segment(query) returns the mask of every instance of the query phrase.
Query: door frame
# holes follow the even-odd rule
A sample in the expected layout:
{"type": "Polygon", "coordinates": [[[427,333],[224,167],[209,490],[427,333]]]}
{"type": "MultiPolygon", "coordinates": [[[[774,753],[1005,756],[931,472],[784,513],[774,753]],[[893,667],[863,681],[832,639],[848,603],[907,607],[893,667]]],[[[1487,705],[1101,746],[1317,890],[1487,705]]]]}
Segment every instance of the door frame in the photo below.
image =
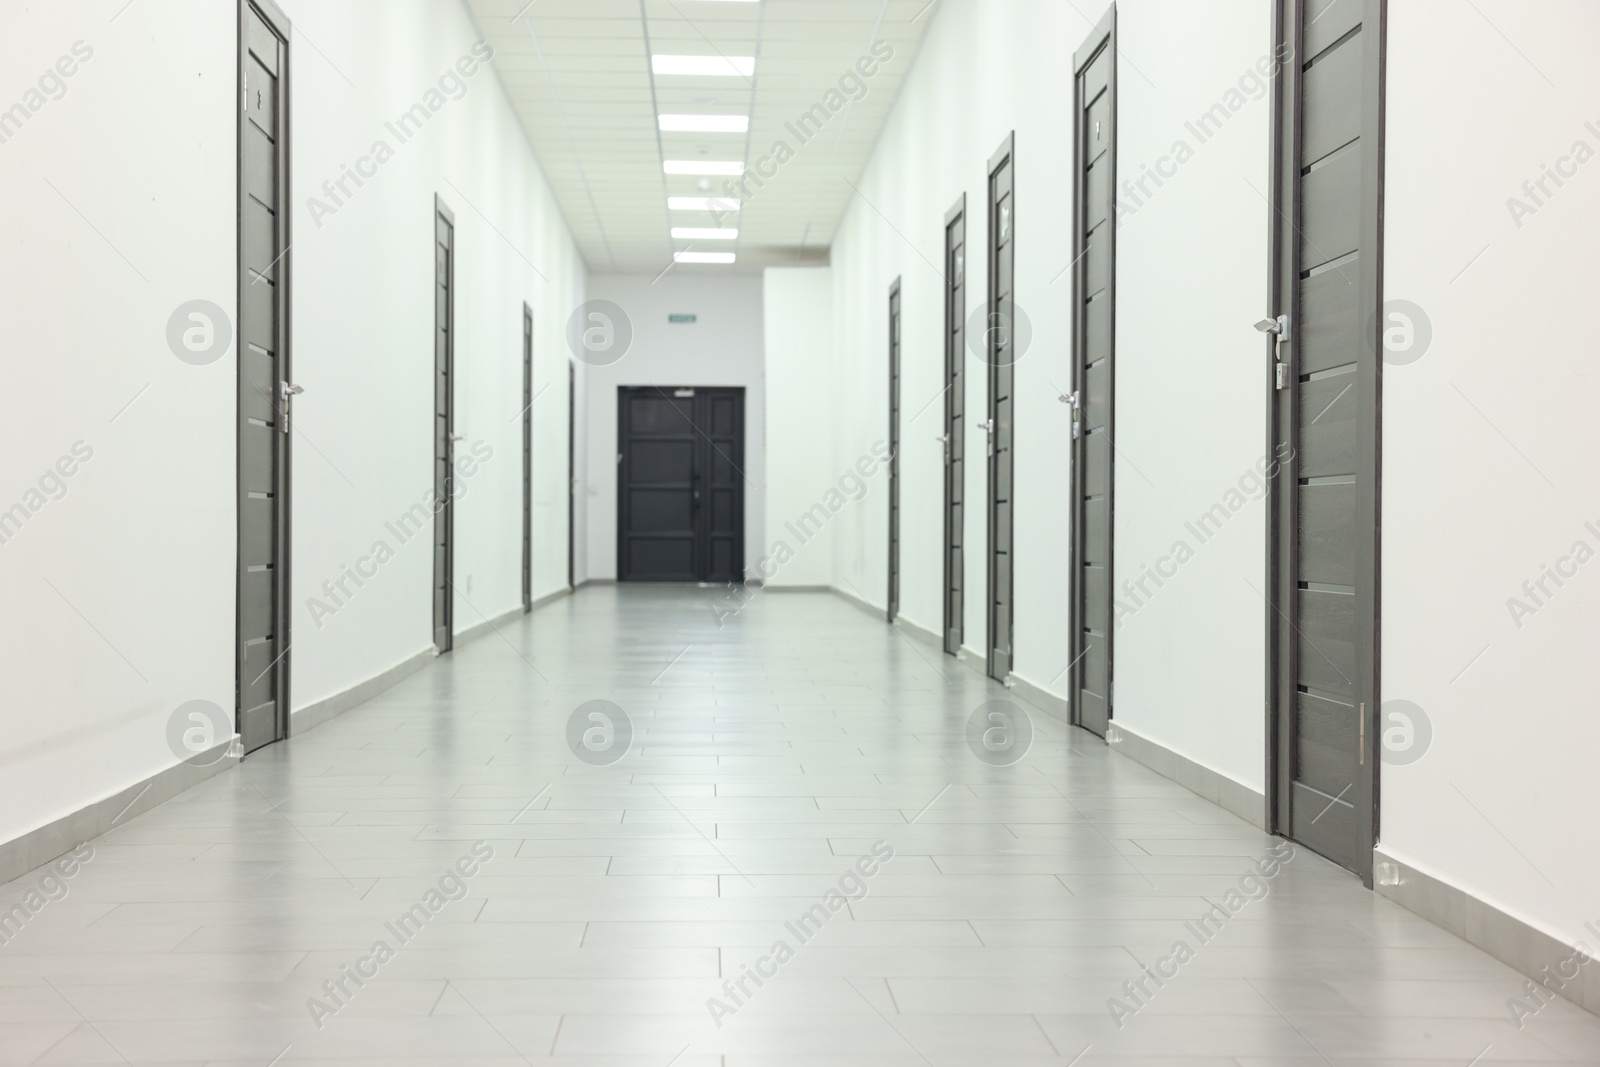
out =
{"type": "MultiPolygon", "coordinates": [[[[1072,510],[1070,541],[1071,574],[1069,613],[1069,721],[1098,734],[1084,722],[1082,703],[1089,646],[1084,636],[1086,584],[1083,573],[1088,541],[1084,502],[1088,462],[1087,381],[1083,359],[1088,323],[1086,307],[1088,236],[1082,224],[1088,204],[1087,169],[1083,158],[1085,105],[1082,75],[1103,52],[1111,55],[1106,87],[1112,142],[1106,154],[1108,166],[1106,236],[1110,244],[1107,267],[1106,296],[1108,307],[1107,407],[1104,428],[1108,445],[1114,441],[1115,412],[1117,173],[1117,10],[1113,2],[1073,57],[1073,134],[1072,261],[1073,265],[1071,327],[1073,417],[1080,430],[1073,441],[1069,476],[1072,510]]],[[[1107,683],[1106,714],[1108,725],[1114,714],[1114,625],[1108,627],[1103,639],[1107,683]]],[[[1107,522],[1115,534],[1115,461],[1107,480],[1107,522]]],[[[1106,546],[1106,588],[1112,598],[1116,538],[1110,536],[1106,546]]]]}
{"type": "MultiPolygon", "coordinates": [[[[961,308],[954,307],[951,229],[959,219],[966,230],[966,195],[964,191],[944,216],[944,277],[942,342],[944,359],[944,537],[942,609],[944,628],[942,643],[946,654],[959,656],[964,638],[966,541],[965,530],[967,495],[965,491],[966,455],[964,432],[966,375],[965,370],[965,298],[961,308]],[[962,529],[956,529],[953,519],[959,487],[962,529]],[[958,535],[961,543],[962,565],[959,569],[952,566],[958,535]],[[952,595],[957,587],[961,589],[960,611],[953,610],[952,595]],[[961,464],[961,481],[956,480],[955,465],[958,456],[961,464]],[[955,336],[958,325],[961,332],[960,342],[955,336]]],[[[968,242],[964,231],[962,243],[963,257],[960,285],[964,298],[966,291],[968,242]]]]}
{"type": "Polygon", "coordinates": [[[522,524],[523,528],[522,555],[522,600],[524,613],[531,612],[533,603],[532,588],[532,552],[533,412],[533,311],[525,301],[522,308],[523,342],[523,414],[522,418],[523,488],[522,524]]]}
{"type": "MultiPolygon", "coordinates": [[[[452,651],[454,646],[454,533],[455,421],[454,414],[456,329],[456,216],[436,192],[430,230],[436,253],[438,221],[443,220],[451,228],[446,287],[449,301],[446,311],[448,318],[445,383],[445,451],[446,455],[445,500],[436,502],[439,508],[435,515],[435,523],[444,523],[444,588],[442,629],[445,643],[438,645],[439,624],[431,626],[439,654],[452,651]]],[[[440,327],[435,299],[435,336],[440,327]]],[[[432,411],[437,412],[437,381],[432,411]]],[[[438,281],[435,266],[433,284],[437,289],[438,281]]]]}
{"type": "Polygon", "coordinates": [[[1010,579],[1006,595],[1008,649],[1005,675],[997,678],[995,657],[997,572],[998,553],[997,536],[998,503],[996,482],[1000,456],[997,386],[1001,369],[993,357],[994,347],[988,338],[993,336],[997,315],[999,259],[997,255],[995,175],[1004,165],[1011,168],[1011,227],[1007,238],[1012,259],[1012,307],[1015,308],[1015,242],[1017,233],[1015,135],[1012,130],[989,160],[987,170],[985,243],[987,263],[987,307],[985,347],[988,383],[986,416],[988,420],[987,477],[987,532],[986,675],[1002,682],[1011,676],[1014,663],[1014,624],[1015,556],[1010,550],[1015,544],[1016,514],[1015,502],[1016,464],[1014,444],[1017,409],[1015,386],[1015,356],[1010,365],[1012,376],[1011,406],[1012,424],[1011,486],[1007,503],[1011,510],[1008,575],[1010,579]]]}
{"type": "MultiPolygon", "coordinates": [[[[1362,841],[1356,855],[1357,873],[1368,888],[1373,886],[1373,852],[1380,828],[1381,512],[1382,490],[1382,330],[1387,0],[1363,0],[1363,60],[1361,141],[1375,148],[1363,155],[1360,262],[1361,323],[1366,343],[1357,347],[1356,385],[1359,427],[1357,532],[1355,540],[1357,682],[1359,758],[1354,805],[1362,841]]],[[[1295,739],[1286,725],[1293,712],[1297,576],[1292,563],[1299,535],[1296,494],[1285,488],[1298,485],[1299,459],[1285,461],[1269,485],[1267,535],[1266,821],[1269,832],[1288,836],[1295,739]]],[[[1298,243],[1301,176],[1293,163],[1299,156],[1304,59],[1301,55],[1303,0],[1274,0],[1272,37],[1276,45],[1294,41],[1295,55],[1274,80],[1271,150],[1272,166],[1269,309],[1290,315],[1290,375],[1298,382],[1300,309],[1288,305],[1299,279],[1298,243]]],[[[1267,446],[1269,456],[1280,440],[1293,440],[1298,419],[1295,402],[1298,390],[1276,390],[1270,374],[1264,376],[1269,415],[1267,446]]],[[[1275,360],[1270,334],[1265,343],[1270,368],[1275,360]]]]}
{"type": "Polygon", "coordinates": [[[889,423],[888,504],[888,578],[886,621],[892,624],[897,617],[899,604],[900,532],[900,394],[903,342],[903,320],[901,302],[902,277],[896,277],[889,289],[888,300],[889,327],[888,331],[889,379],[888,418],[889,423]]]}
{"type": "MultiPolygon", "coordinates": [[[[284,249],[275,269],[274,306],[279,382],[292,382],[292,203],[290,153],[290,51],[293,24],[273,0],[240,0],[238,6],[236,83],[244,90],[248,49],[247,15],[252,8],[281,40],[283,47],[275,109],[279,124],[278,169],[279,210],[277,216],[279,247],[284,249]]],[[[275,672],[277,739],[289,738],[292,633],[291,507],[292,499],[292,434],[283,432],[280,437],[275,486],[277,509],[273,625],[281,651],[269,669],[275,672]]],[[[246,262],[244,204],[248,193],[245,172],[245,125],[249,120],[241,106],[236,127],[236,318],[241,318],[248,299],[248,266],[246,262]]],[[[242,534],[235,530],[235,733],[243,740],[243,701],[248,667],[244,645],[244,599],[242,534]]],[[[242,520],[245,483],[242,470],[244,413],[239,400],[244,387],[243,330],[237,330],[234,344],[236,425],[235,512],[242,520]]],[[[288,431],[289,401],[274,382],[280,414],[288,431]]]]}

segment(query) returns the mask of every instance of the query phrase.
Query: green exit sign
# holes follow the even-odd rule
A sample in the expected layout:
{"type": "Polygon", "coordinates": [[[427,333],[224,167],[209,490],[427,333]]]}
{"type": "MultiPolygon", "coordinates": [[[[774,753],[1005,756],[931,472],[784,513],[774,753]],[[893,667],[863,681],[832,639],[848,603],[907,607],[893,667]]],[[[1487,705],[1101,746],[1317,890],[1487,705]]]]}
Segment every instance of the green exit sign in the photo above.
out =
{"type": "Polygon", "coordinates": [[[679,314],[669,314],[669,324],[693,324],[697,322],[697,314],[677,313],[679,314]]]}

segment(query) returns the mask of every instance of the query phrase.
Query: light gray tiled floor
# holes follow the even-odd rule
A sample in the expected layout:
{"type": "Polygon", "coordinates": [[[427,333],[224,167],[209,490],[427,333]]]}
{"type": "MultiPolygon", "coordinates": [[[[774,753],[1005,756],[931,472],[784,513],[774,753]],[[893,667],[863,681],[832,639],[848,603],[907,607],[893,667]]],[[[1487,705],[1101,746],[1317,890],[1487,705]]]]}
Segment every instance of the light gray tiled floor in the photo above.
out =
{"type": "MultiPolygon", "coordinates": [[[[1008,768],[981,762],[967,744],[968,717],[1006,692],[829,595],[761,594],[719,630],[703,589],[591,588],[472,644],[334,723],[266,752],[95,842],[95,857],[0,953],[0,1064],[320,1064],[797,1067],[1096,1064],[1237,1067],[1600,1063],[1600,1021],[1558,1000],[1518,1030],[1506,1003],[1524,983],[1510,968],[1364,890],[1355,879],[1302,849],[1204,944],[1190,929],[1275,843],[1217,807],[1037,712],[1029,754],[1008,768]],[[595,698],[619,704],[633,722],[632,750],[610,767],[577,760],[565,739],[569,715],[595,698]],[[880,841],[895,854],[805,943],[789,927],[880,841]],[[1119,1027],[1107,1003],[1181,940],[1194,954],[1119,1027]],[[706,1003],[782,940],[794,953],[718,1027],[706,1003]],[[381,940],[395,952],[318,1027],[307,1003],[381,940]],[[481,841],[493,851],[456,900],[425,899],[444,871],[481,841]],[[406,944],[387,926],[418,902],[429,918],[406,944]]],[[[35,874],[3,888],[6,904],[38,882],[35,874]]]]}

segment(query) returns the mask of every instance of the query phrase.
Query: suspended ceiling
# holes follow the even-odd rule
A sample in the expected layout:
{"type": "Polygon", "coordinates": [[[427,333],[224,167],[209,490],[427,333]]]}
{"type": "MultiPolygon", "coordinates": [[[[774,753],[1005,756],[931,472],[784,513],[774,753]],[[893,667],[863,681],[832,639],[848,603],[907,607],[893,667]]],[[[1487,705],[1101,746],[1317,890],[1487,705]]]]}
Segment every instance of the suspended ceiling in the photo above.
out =
{"type": "Polygon", "coordinates": [[[829,243],[936,8],[936,0],[517,0],[468,0],[483,36],[496,49],[494,61],[591,272],[753,272],[768,266],[825,262],[829,243]],[[715,217],[708,210],[669,210],[668,197],[728,198],[727,176],[665,175],[665,161],[729,161],[752,169],[739,211],[715,217]],[[653,73],[652,55],[709,57],[720,66],[737,57],[755,57],[753,73],[722,76],[653,73]],[[750,116],[746,133],[660,132],[661,115],[750,116]],[[736,240],[673,239],[674,227],[738,229],[736,240]],[[734,266],[674,263],[674,253],[735,252],[734,266]],[[772,155],[780,140],[793,154],[781,162],[772,155]],[[798,120],[809,112],[815,117],[803,128],[798,120]],[[862,59],[872,75],[860,77],[862,59]]]}

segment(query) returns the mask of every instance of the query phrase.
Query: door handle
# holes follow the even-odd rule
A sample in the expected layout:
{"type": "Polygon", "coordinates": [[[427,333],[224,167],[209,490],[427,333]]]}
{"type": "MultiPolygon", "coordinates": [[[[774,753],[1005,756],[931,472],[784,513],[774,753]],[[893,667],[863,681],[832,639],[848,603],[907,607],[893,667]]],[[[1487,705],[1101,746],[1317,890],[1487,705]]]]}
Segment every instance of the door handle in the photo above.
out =
{"type": "Polygon", "coordinates": [[[304,393],[304,388],[297,384],[292,384],[287,381],[280,380],[279,392],[282,412],[282,432],[286,434],[289,432],[289,417],[292,397],[304,393]]]}
{"type": "Polygon", "coordinates": [[[975,424],[978,428],[983,429],[992,436],[994,429],[994,419],[986,419],[980,420],[975,424]]]}
{"type": "Polygon", "coordinates": [[[1254,325],[1259,332],[1274,335],[1274,384],[1276,390],[1286,389],[1288,382],[1288,364],[1284,357],[1282,349],[1289,339],[1290,320],[1288,314],[1281,314],[1273,319],[1264,319],[1254,325]]]}
{"type": "Polygon", "coordinates": [[[1076,390],[1067,394],[1062,394],[1058,397],[1059,401],[1070,406],[1072,410],[1071,438],[1075,440],[1082,436],[1083,405],[1081,391],[1076,390]]]}

